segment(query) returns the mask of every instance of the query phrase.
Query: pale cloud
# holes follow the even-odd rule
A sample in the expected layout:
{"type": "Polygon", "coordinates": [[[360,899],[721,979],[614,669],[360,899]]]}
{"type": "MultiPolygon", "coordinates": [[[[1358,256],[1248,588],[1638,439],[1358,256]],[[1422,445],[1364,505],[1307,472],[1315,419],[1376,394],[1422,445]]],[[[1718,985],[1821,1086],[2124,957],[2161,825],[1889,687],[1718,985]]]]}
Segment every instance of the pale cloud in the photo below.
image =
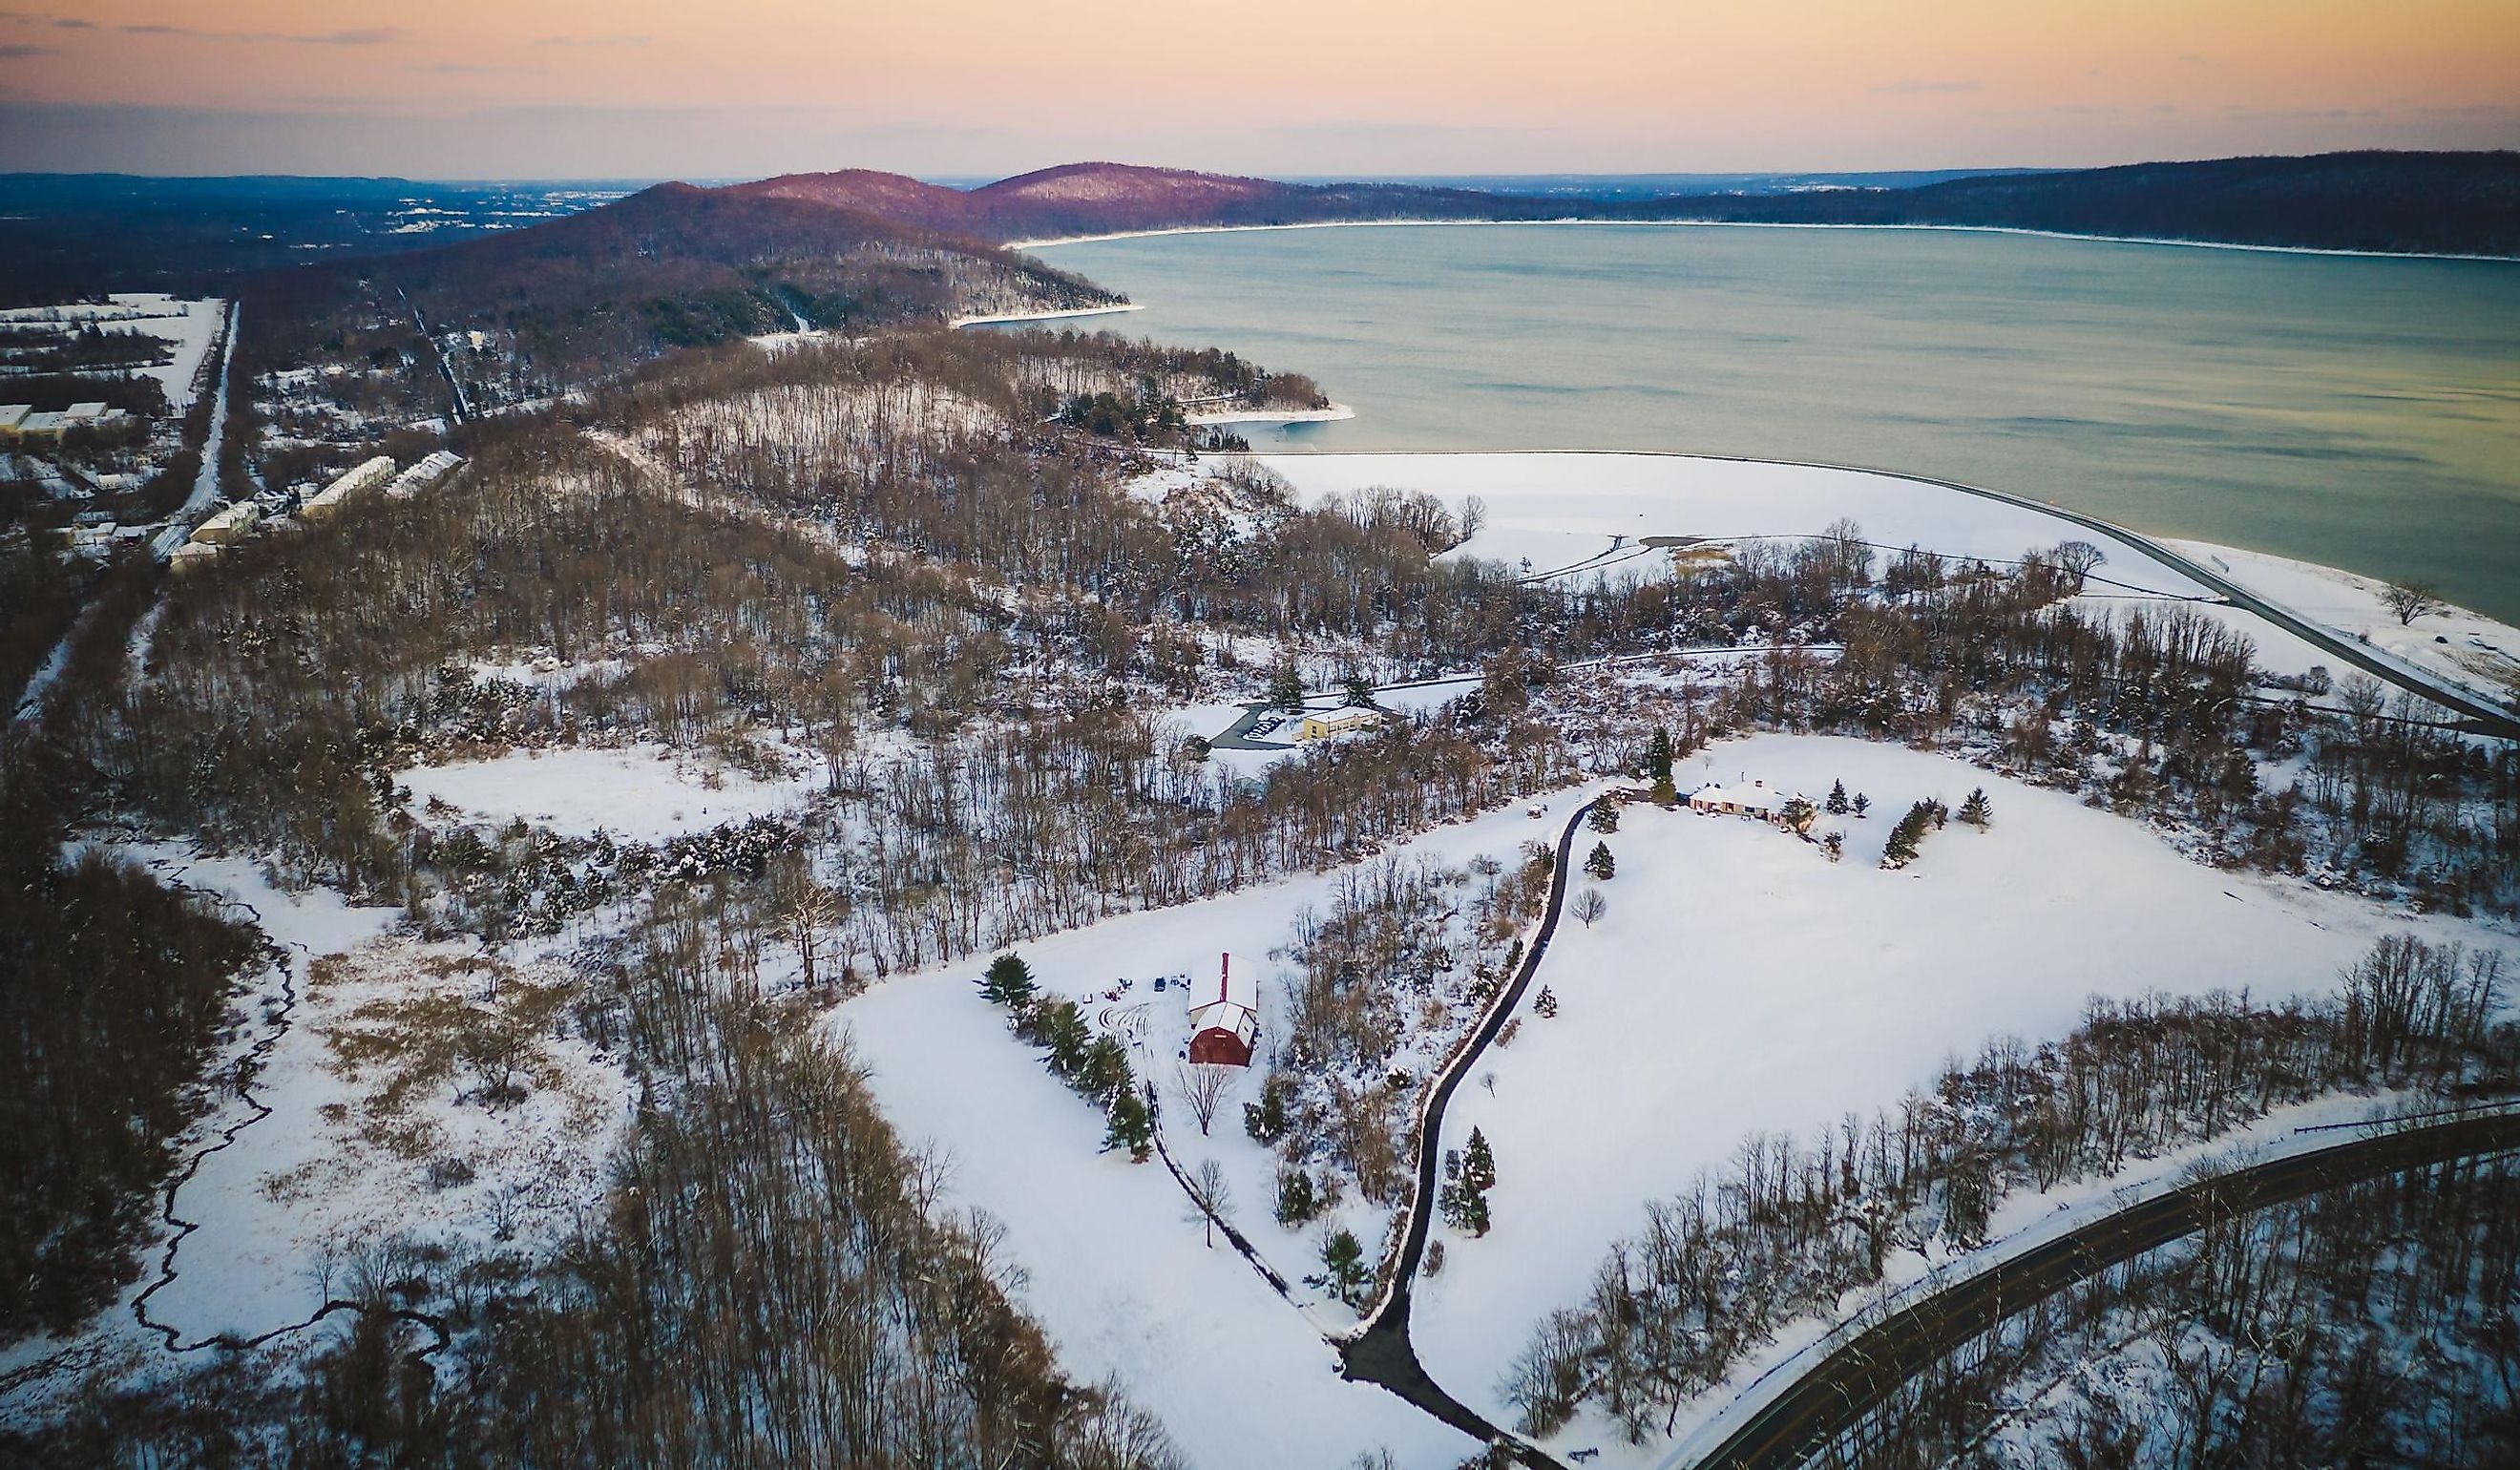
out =
{"type": "Polygon", "coordinates": [[[144,22],[115,26],[120,33],[141,36],[159,36],[256,44],[276,43],[339,47],[363,47],[386,44],[401,38],[406,33],[398,27],[386,26],[350,28],[324,32],[218,31],[159,22],[144,22]]]}
{"type": "Polygon", "coordinates": [[[1973,80],[1934,80],[1903,79],[1898,81],[1872,87],[1872,93],[1899,95],[1966,93],[1982,90],[1983,83],[1973,80]]]}

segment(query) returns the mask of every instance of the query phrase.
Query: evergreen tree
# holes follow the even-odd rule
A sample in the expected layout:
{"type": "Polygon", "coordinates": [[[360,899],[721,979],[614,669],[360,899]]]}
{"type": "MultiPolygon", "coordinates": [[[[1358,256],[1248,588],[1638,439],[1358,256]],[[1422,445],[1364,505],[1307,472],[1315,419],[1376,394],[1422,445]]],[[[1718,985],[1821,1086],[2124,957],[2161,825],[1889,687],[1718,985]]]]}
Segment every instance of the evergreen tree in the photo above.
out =
{"type": "Polygon", "coordinates": [[[1673,777],[1674,747],[1668,729],[1657,726],[1650,742],[1646,774],[1658,781],[1669,781],[1673,777]]]}
{"type": "Polygon", "coordinates": [[[1287,1130],[1286,1094],[1288,1087],[1283,1078],[1274,1073],[1263,1084],[1260,1102],[1243,1104],[1246,1132],[1254,1140],[1264,1144],[1274,1144],[1287,1130]]]}
{"type": "Polygon", "coordinates": [[[1145,1102],[1135,1088],[1125,1083],[1111,1099],[1103,1149],[1126,1148],[1134,1162],[1144,1162],[1150,1156],[1153,1136],[1150,1117],[1145,1102]]]}
{"type": "Polygon", "coordinates": [[[1487,1194],[1497,1181],[1494,1157],[1482,1132],[1475,1127],[1462,1154],[1458,1180],[1449,1186],[1445,1217],[1451,1225],[1475,1236],[1485,1236],[1492,1224],[1487,1194]]]}
{"type": "Polygon", "coordinates": [[[1282,657],[1273,668],[1269,690],[1269,702],[1273,707],[1289,712],[1299,711],[1304,707],[1305,692],[1297,665],[1291,657],[1282,657]]]}
{"type": "Polygon", "coordinates": [[[1072,1001],[1060,1000],[1036,1008],[1035,1015],[1036,1041],[1046,1048],[1048,1069],[1060,1078],[1072,1082],[1081,1073],[1092,1040],[1090,1029],[1072,1001]]]}
{"type": "Polygon", "coordinates": [[[1885,869],[1895,869],[1903,867],[1918,855],[1921,840],[1933,824],[1933,802],[1919,801],[1912,806],[1894,827],[1886,844],[1881,866],[1885,869]]]}
{"type": "Polygon", "coordinates": [[[1613,877],[1615,872],[1615,860],[1605,842],[1598,842],[1584,863],[1584,870],[1598,880],[1607,880],[1613,877]]]}
{"type": "Polygon", "coordinates": [[[1353,707],[1375,708],[1374,688],[1361,672],[1352,671],[1344,677],[1343,686],[1346,705],[1353,707]]]}
{"type": "Polygon", "coordinates": [[[1078,1068],[1074,1084],[1076,1091],[1090,1097],[1107,1098],[1128,1090],[1131,1079],[1126,1047],[1115,1038],[1107,1035],[1093,1040],[1078,1068]]]}
{"type": "Polygon", "coordinates": [[[1984,829],[1991,824],[1991,805],[1982,787],[1974,788],[1958,813],[1958,821],[1984,829]]]}
{"type": "Polygon", "coordinates": [[[1319,1212],[1318,1197],[1309,1174],[1300,1168],[1286,1168],[1280,1171],[1278,1179],[1279,1190],[1275,1213],[1280,1224],[1290,1228],[1297,1227],[1313,1219],[1319,1212]]]}
{"type": "Polygon", "coordinates": [[[1824,804],[1825,810],[1832,815],[1845,815],[1850,809],[1849,797],[1842,780],[1838,780],[1833,784],[1824,804]]]}
{"type": "Polygon", "coordinates": [[[1822,837],[1822,844],[1830,862],[1835,863],[1842,859],[1845,839],[1843,831],[1831,830],[1822,837]]]}
{"type": "Polygon", "coordinates": [[[1614,833],[1619,829],[1620,815],[1617,805],[1606,798],[1601,798],[1591,807],[1588,818],[1588,824],[1592,830],[1601,833],[1614,833]]]}
{"type": "Polygon", "coordinates": [[[1306,1278],[1308,1283],[1328,1288],[1343,1304],[1354,1306],[1358,1295],[1369,1278],[1364,1263],[1362,1245],[1351,1230],[1341,1226],[1325,1240],[1320,1257],[1324,1269],[1320,1274],[1306,1278]]]}
{"type": "Polygon", "coordinates": [[[1463,1186],[1481,1195],[1494,1186],[1497,1180],[1496,1167],[1492,1151],[1481,1130],[1474,1126],[1462,1153],[1461,1179],[1463,1186]]]}
{"type": "Polygon", "coordinates": [[[996,957],[989,965],[980,984],[982,996],[992,1002],[1017,1008],[1030,1002],[1035,993],[1036,987],[1027,963],[1017,956],[1011,952],[996,957]]]}
{"type": "Polygon", "coordinates": [[[1542,1018],[1552,1018],[1558,1013],[1558,1003],[1552,990],[1545,984],[1534,1003],[1534,1012],[1542,1018]]]}
{"type": "Polygon", "coordinates": [[[1869,806],[1868,797],[1859,790],[1852,799],[1851,808],[1854,816],[1860,819],[1868,814],[1869,806]]]}

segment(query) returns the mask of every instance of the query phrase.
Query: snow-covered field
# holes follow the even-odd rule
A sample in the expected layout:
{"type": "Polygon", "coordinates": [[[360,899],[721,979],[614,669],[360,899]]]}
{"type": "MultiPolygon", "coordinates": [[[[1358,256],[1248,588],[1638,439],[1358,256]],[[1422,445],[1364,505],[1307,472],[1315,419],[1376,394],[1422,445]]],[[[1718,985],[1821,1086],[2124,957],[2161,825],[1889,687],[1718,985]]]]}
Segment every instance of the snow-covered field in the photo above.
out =
{"type": "Polygon", "coordinates": [[[1762,736],[1718,746],[1677,772],[1682,786],[1753,779],[1822,799],[1838,779],[1872,801],[1868,819],[1823,817],[1815,831],[1845,831],[1844,862],[1761,823],[1632,807],[1609,844],[1619,864],[1598,924],[1562,921],[1512,1046],[1491,1053],[1446,1114],[1448,1147],[1483,1129],[1498,1159],[1493,1232],[1484,1239],[1449,1238],[1446,1270],[1418,1295],[1416,1339],[1430,1372],[1472,1405],[1510,1419],[1496,1384],[1541,1315],[1581,1296],[1603,1250],[1642,1224],[1642,1204],[1722,1165],[1752,1131],[1814,1133],[1851,1112],[1869,1115],[1998,1034],[2049,1038],[2072,1030],[2087,996],[2248,988],[2263,998],[2323,988],[2384,929],[2477,941],[2481,931],[2287,883],[2221,872],[2184,859],[2143,826],[1933,753],[1836,737],[1762,736]],[[1918,861],[1895,873],[1876,867],[1890,827],[1912,800],[1937,796],[1955,810],[1974,786],[1988,789],[1996,820],[1984,833],[1956,823],[1927,838],[1918,861]],[[1540,983],[1554,991],[1558,1016],[1529,1016],[1540,983]]]}
{"type": "MultiPolygon", "coordinates": [[[[1104,1126],[1099,1111],[1058,1083],[971,984],[978,965],[888,981],[836,1012],[873,1074],[878,1101],[909,1142],[934,1141],[955,1157],[954,1194],[1005,1222],[1010,1252],[1031,1274],[1020,1298],[1051,1331],[1068,1370],[1088,1379],[1118,1371],[1200,1467],[1339,1465],[1362,1449],[1388,1445],[1404,1466],[1451,1464],[1474,1447],[1381,1389],[1340,1381],[1323,1332],[1352,1323],[1354,1314],[1303,1285],[1330,1221],[1289,1233],[1273,1222],[1275,1157],[1243,1134],[1240,1103],[1257,1095],[1257,1071],[1219,1108],[1212,1135],[1203,1138],[1176,1090],[1174,1064],[1188,1027],[1182,993],[1151,990],[1154,978],[1184,973],[1211,982],[1222,951],[1253,969],[1263,1015],[1262,1060],[1284,1014],[1282,965],[1271,958],[1301,905],[1326,910],[1334,874],[1319,874],[1200,904],[1134,914],[1018,947],[1047,994],[1077,997],[1089,1019],[1142,1037],[1133,1064],[1162,1088],[1164,1137],[1186,1171],[1212,1157],[1227,1171],[1236,1222],[1291,1283],[1302,1310],[1280,1299],[1223,1240],[1209,1250],[1177,1183],[1162,1166],[1099,1152],[1104,1126]],[[1103,997],[1124,976],[1133,983],[1116,1004],[1103,997]]],[[[1438,829],[1397,850],[1458,866],[1480,852],[1510,860],[1521,841],[1556,831],[1515,810],[1438,829]]],[[[1377,1251],[1385,1216],[1351,1201],[1337,1216],[1377,1251]]],[[[1581,795],[1552,799],[1560,814],[1581,795]]]]}
{"type": "Polygon", "coordinates": [[[156,292],[113,293],[109,303],[88,302],[0,311],[0,320],[21,326],[59,322],[74,330],[92,325],[107,333],[138,333],[165,342],[173,355],[169,363],[136,370],[159,380],[171,412],[180,417],[188,408],[202,361],[216,339],[226,312],[226,301],[217,298],[186,299],[156,292]]]}
{"type": "Polygon", "coordinates": [[[462,820],[495,822],[521,819],[563,835],[591,836],[599,828],[618,839],[652,842],[789,809],[807,799],[816,784],[811,777],[766,781],[659,745],[635,745],[615,748],[576,746],[545,750],[521,749],[489,759],[412,768],[396,779],[410,790],[415,813],[428,815],[433,802],[452,807],[462,820]]]}

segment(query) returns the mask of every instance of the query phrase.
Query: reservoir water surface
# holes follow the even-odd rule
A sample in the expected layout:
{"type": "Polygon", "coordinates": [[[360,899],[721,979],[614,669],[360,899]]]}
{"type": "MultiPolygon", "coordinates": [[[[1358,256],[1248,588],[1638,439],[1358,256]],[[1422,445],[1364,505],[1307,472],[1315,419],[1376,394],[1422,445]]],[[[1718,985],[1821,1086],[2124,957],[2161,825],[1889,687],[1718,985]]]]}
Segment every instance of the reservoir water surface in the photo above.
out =
{"type": "Polygon", "coordinates": [[[2333,256],[2105,243],[1967,232],[1626,226],[1369,226],[1164,236],[1040,246],[1041,258],[1128,293],[1147,308],[1108,325],[1167,341],[1226,346],[1276,370],[1308,373],[1358,418],[1252,435],[1255,449],[1636,449],[1846,463],[1949,478],[2050,500],[2150,532],[2232,544],[2386,577],[2431,579],[2453,601],[2520,622],[2520,262],[2333,256]]]}

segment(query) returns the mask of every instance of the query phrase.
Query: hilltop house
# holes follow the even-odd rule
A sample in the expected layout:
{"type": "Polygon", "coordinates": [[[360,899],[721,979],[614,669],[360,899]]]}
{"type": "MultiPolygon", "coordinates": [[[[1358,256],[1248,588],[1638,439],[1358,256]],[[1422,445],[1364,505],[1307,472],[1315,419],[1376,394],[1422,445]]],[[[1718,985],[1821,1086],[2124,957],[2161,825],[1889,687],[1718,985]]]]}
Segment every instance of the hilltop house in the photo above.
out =
{"type": "Polygon", "coordinates": [[[1220,973],[1213,999],[1193,1003],[1190,1012],[1192,1031],[1188,1058],[1192,1064],[1211,1063],[1247,1067],[1252,1059],[1258,1026],[1255,985],[1247,975],[1235,973],[1229,952],[1221,957],[1220,973]]]}
{"type": "Polygon", "coordinates": [[[1755,818],[1798,833],[1807,831],[1817,818],[1817,807],[1808,798],[1768,788],[1763,780],[1730,786],[1715,782],[1698,788],[1687,798],[1690,810],[1709,815],[1726,815],[1755,818]]]}

